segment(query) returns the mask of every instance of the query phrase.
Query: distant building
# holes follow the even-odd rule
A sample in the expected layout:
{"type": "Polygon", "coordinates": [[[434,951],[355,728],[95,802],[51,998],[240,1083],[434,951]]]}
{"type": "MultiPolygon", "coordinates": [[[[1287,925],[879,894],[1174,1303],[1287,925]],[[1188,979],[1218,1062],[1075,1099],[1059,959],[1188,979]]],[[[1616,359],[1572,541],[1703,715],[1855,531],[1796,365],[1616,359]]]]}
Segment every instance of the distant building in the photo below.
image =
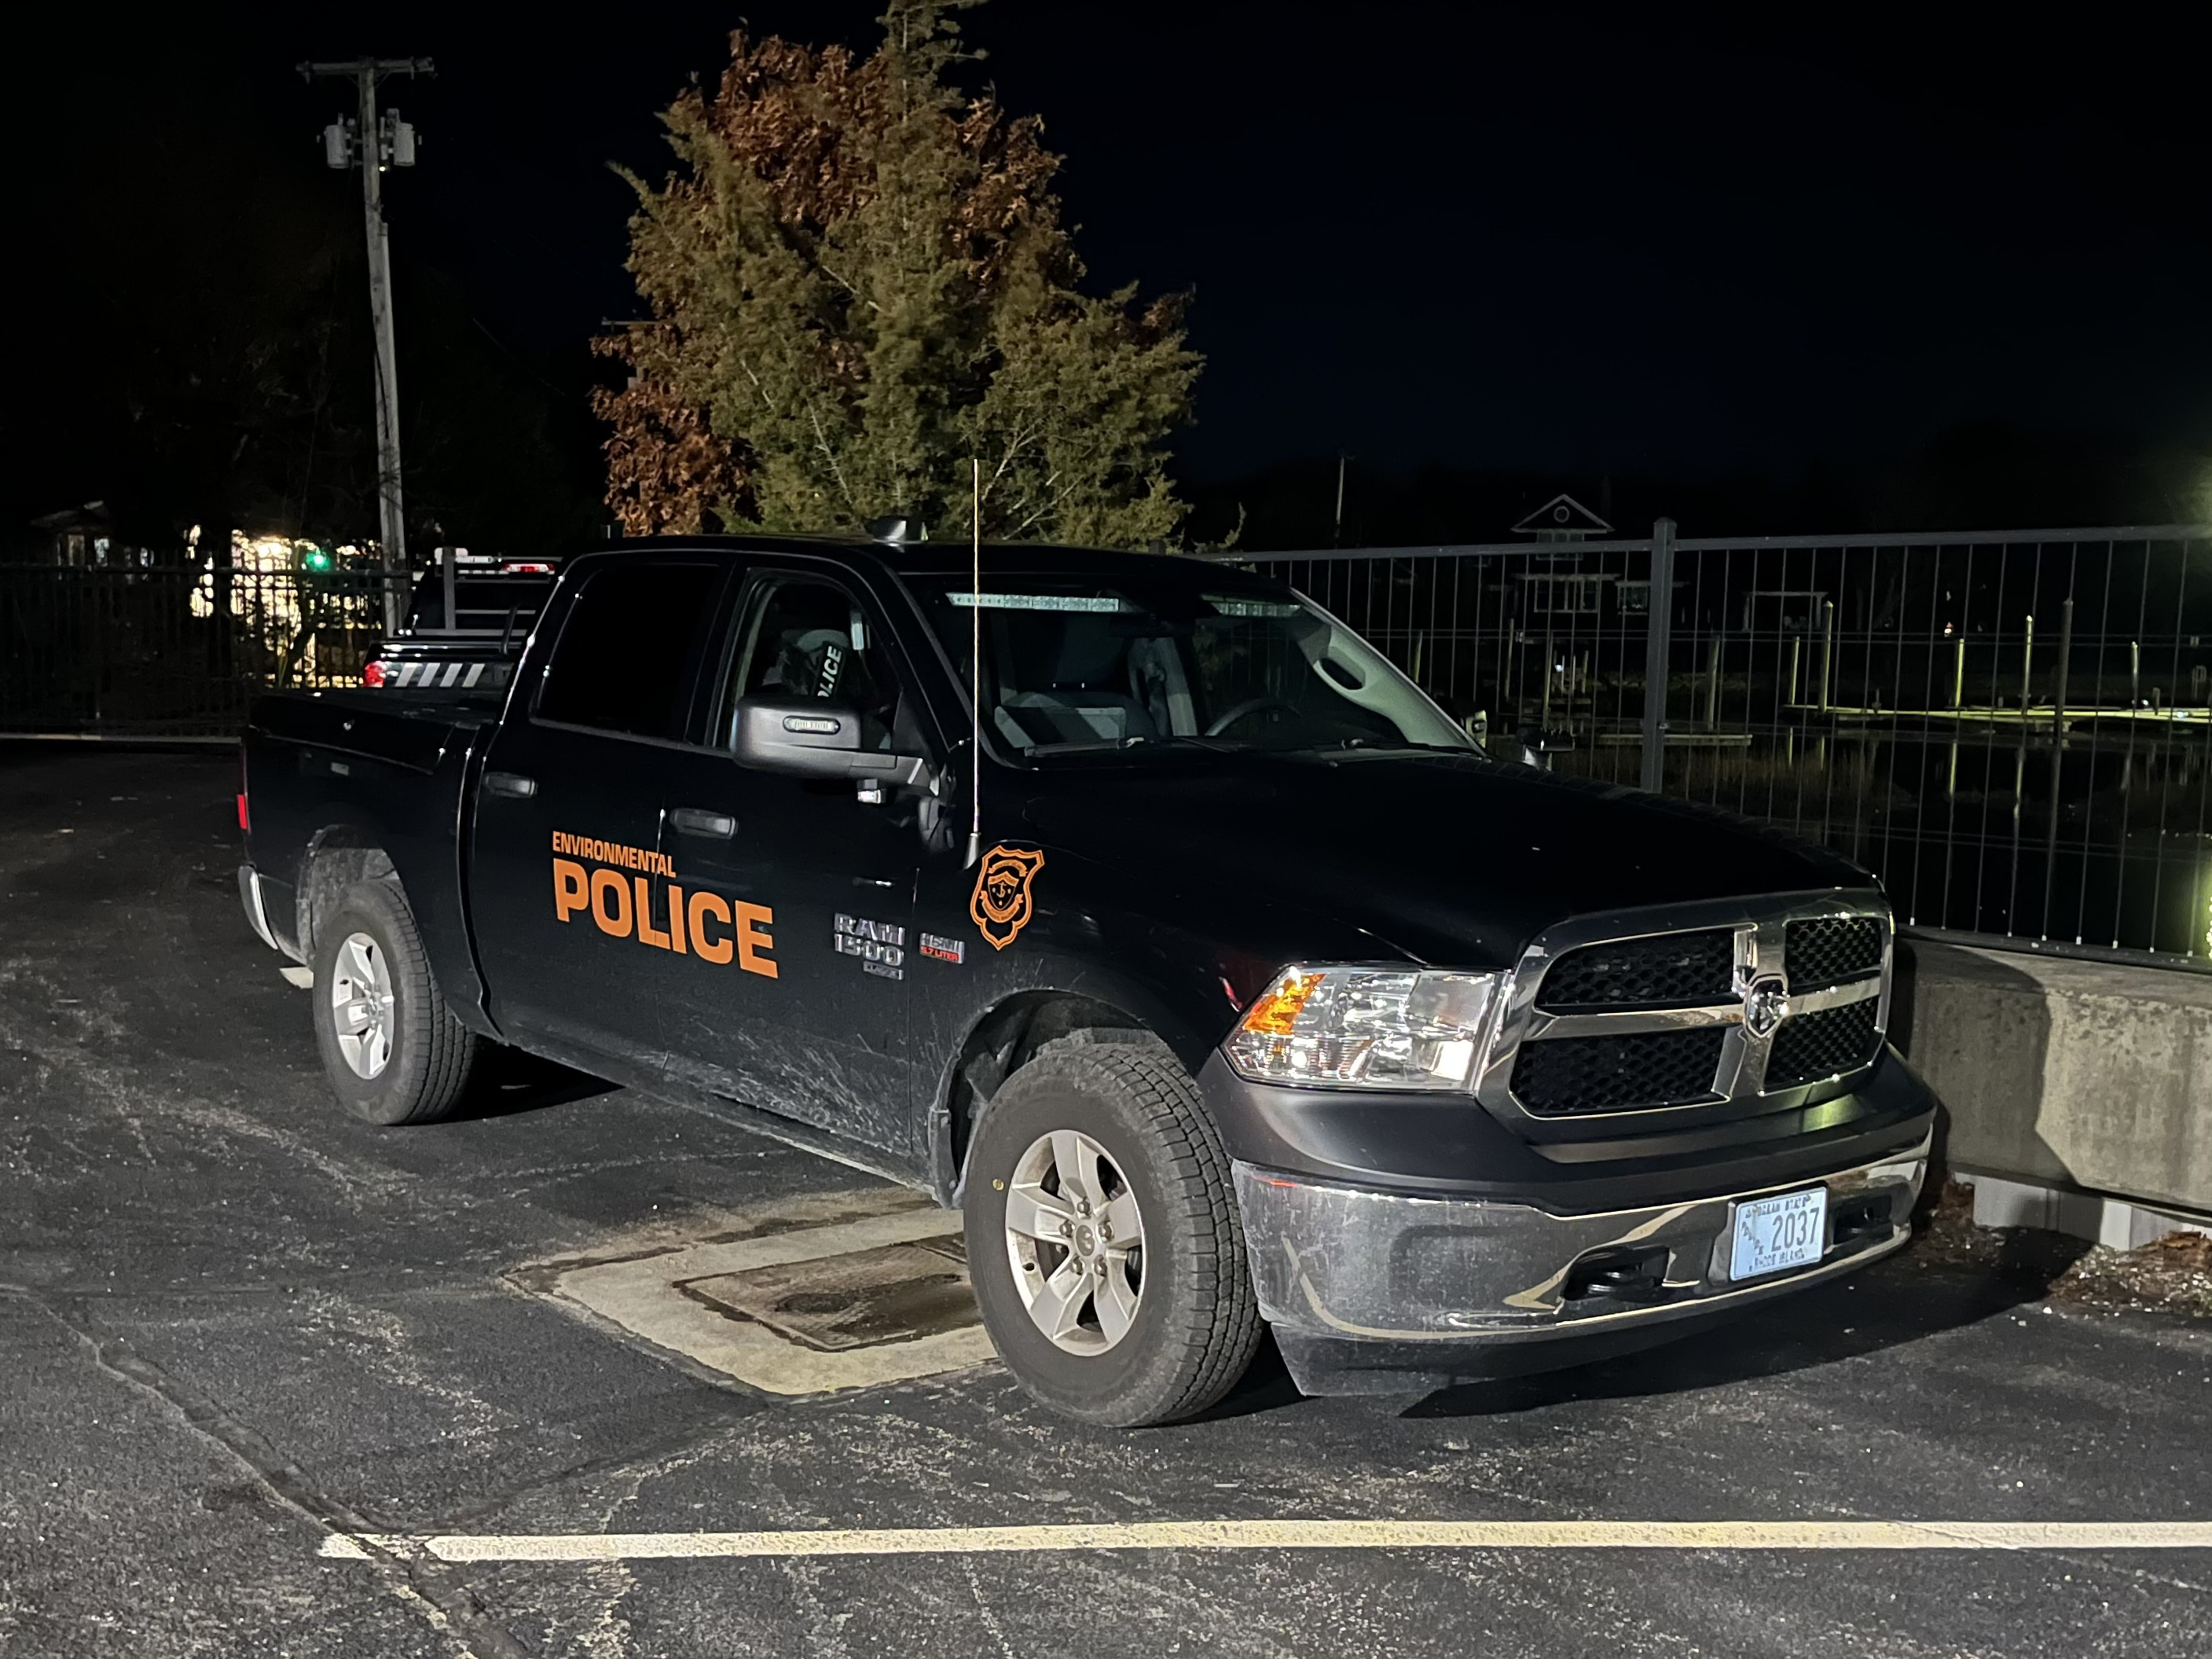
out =
{"type": "Polygon", "coordinates": [[[104,501],[97,500],[32,519],[35,562],[76,568],[146,568],[154,562],[152,550],[125,544],[118,535],[114,516],[104,501]]]}
{"type": "MultiPolygon", "coordinates": [[[[1548,566],[1513,577],[1522,593],[1522,614],[1540,619],[1595,617],[1604,608],[1604,590],[1620,580],[1620,572],[1582,570],[1577,555],[1563,551],[1556,554],[1538,553],[1535,557],[1548,566]]],[[[1513,526],[1512,534],[1530,536],[1540,544],[1571,544],[1610,532],[1612,526],[1564,492],[1544,503],[1513,526]]]]}
{"type": "Polygon", "coordinates": [[[1570,495],[1562,492],[1532,512],[1512,527],[1512,534],[1530,536],[1540,542],[1576,542],[1610,533],[1613,526],[1570,495]]]}

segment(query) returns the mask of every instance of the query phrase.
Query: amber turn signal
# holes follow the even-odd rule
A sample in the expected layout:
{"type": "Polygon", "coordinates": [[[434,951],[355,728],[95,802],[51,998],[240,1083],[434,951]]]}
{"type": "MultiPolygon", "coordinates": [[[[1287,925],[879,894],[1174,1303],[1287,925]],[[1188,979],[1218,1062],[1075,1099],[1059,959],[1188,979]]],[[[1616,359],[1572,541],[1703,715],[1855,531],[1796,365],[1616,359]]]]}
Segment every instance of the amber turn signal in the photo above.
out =
{"type": "Polygon", "coordinates": [[[1300,972],[1293,969],[1282,975],[1252,1006],[1240,1024],[1242,1031],[1267,1036],[1288,1036],[1293,1034],[1300,1012],[1327,976],[1322,971],[1300,972]]]}

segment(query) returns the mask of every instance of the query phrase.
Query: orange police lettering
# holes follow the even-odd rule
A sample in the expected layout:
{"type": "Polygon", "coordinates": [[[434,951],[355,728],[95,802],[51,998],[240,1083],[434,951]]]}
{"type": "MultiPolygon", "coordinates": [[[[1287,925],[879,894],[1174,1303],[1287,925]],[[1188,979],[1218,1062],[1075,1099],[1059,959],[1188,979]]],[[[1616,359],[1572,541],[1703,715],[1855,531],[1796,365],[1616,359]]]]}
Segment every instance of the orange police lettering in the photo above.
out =
{"type": "Polygon", "coordinates": [[[778,964],[765,954],[774,945],[773,935],[765,929],[774,925],[772,908],[740,902],[735,907],[739,967],[744,970],[774,978],[779,976],[778,964]]]}
{"type": "Polygon", "coordinates": [[[575,911],[584,908],[587,902],[587,874],[582,865],[567,859],[556,858],[552,862],[557,921],[565,923],[575,911]]]}
{"type": "Polygon", "coordinates": [[[631,898],[627,878],[613,870],[601,867],[592,873],[591,893],[593,919],[602,931],[613,938],[629,937],[632,930],[631,898]],[[613,902],[611,913],[607,901],[611,895],[613,902]]]}
{"type": "Polygon", "coordinates": [[[666,883],[667,930],[654,927],[654,884],[646,875],[630,876],[611,866],[647,869],[672,878],[677,874],[672,860],[659,853],[556,831],[552,832],[555,848],[598,863],[592,869],[565,855],[552,860],[556,920],[564,923],[588,905],[594,924],[609,937],[628,939],[719,966],[734,962],[742,971],[773,979],[780,977],[779,965],[773,956],[775,914],[772,906],[727,900],[710,891],[688,891],[672,880],[666,883]]]}
{"type": "Polygon", "coordinates": [[[731,925],[732,916],[728,904],[718,896],[707,890],[692,893],[689,903],[690,932],[696,944],[697,955],[704,961],[718,965],[730,963],[735,951],[732,942],[728,937],[709,939],[704,925],[708,920],[714,920],[726,928],[731,925]]]}
{"type": "Polygon", "coordinates": [[[646,878],[640,876],[632,878],[635,885],[636,906],[636,935],[641,943],[665,950],[671,947],[670,935],[652,927],[652,902],[649,885],[646,878]]]}

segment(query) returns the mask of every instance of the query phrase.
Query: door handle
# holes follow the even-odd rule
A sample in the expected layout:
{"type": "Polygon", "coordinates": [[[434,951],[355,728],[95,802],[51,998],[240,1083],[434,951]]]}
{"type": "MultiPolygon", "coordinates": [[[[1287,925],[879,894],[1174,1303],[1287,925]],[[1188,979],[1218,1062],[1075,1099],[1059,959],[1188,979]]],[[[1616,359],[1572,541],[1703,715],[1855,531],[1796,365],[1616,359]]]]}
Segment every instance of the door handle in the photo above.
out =
{"type": "Polygon", "coordinates": [[[491,770],[484,775],[484,787],[493,793],[515,799],[527,799],[535,795],[538,787],[535,780],[521,775],[491,770]]]}
{"type": "Polygon", "coordinates": [[[689,807],[672,809],[670,817],[674,828],[681,833],[704,837],[726,840],[734,837],[738,823],[734,816],[689,807]]]}

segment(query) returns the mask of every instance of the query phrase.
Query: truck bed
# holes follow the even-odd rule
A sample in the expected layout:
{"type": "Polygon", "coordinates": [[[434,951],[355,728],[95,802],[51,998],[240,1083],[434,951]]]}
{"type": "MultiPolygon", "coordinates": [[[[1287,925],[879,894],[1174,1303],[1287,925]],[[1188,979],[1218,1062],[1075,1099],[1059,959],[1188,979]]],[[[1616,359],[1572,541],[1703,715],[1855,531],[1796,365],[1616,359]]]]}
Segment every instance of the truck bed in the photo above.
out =
{"type": "Polygon", "coordinates": [[[499,718],[496,706],[395,700],[363,689],[272,693],[255,701],[242,743],[247,859],[261,885],[263,910],[280,949],[304,963],[313,961],[313,916],[352,881],[390,874],[398,880],[420,928],[434,969],[459,1014],[489,1024],[469,937],[463,866],[468,842],[466,810],[483,744],[499,718]]]}

